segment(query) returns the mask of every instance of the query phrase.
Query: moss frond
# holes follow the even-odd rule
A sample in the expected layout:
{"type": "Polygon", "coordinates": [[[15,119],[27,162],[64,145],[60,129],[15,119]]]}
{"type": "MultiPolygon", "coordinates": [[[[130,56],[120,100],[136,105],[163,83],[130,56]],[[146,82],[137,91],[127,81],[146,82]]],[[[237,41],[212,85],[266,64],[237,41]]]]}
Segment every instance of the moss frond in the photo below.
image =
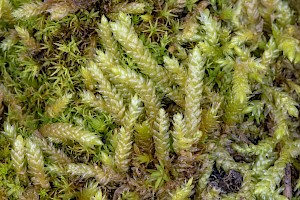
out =
{"type": "Polygon", "coordinates": [[[195,47],[192,52],[190,56],[190,60],[188,66],[188,72],[187,81],[185,87],[185,93],[186,95],[185,100],[186,102],[184,116],[187,129],[187,136],[190,137],[195,138],[195,134],[196,134],[199,128],[201,119],[201,112],[200,103],[202,95],[203,87],[204,70],[205,58],[202,56],[199,48],[195,47]]]}
{"type": "Polygon", "coordinates": [[[63,165],[71,162],[71,160],[64,152],[59,149],[56,149],[51,142],[47,142],[45,138],[38,132],[35,132],[32,138],[33,141],[36,142],[43,152],[49,155],[50,155],[49,158],[54,164],[61,164],[63,165]]]}
{"type": "Polygon", "coordinates": [[[72,94],[65,94],[59,98],[54,102],[50,105],[46,107],[46,115],[52,118],[56,117],[60,114],[62,113],[69,103],[72,97],[72,94]]]}
{"type": "Polygon", "coordinates": [[[35,16],[36,16],[44,12],[46,8],[45,4],[41,2],[37,1],[36,2],[32,2],[23,4],[23,5],[12,13],[15,18],[20,19],[29,18],[35,16]]]}
{"type": "Polygon", "coordinates": [[[25,142],[22,136],[20,135],[18,135],[13,144],[13,148],[11,152],[11,154],[12,164],[16,171],[17,175],[21,181],[23,181],[25,184],[28,180],[27,175],[26,163],[25,154],[25,142]]]}
{"type": "Polygon", "coordinates": [[[50,186],[49,180],[47,176],[46,175],[44,167],[44,158],[40,149],[31,139],[27,139],[26,142],[26,155],[28,164],[29,174],[31,175],[31,179],[35,186],[36,185],[37,185],[43,188],[49,188],[50,186]]]}
{"type": "Polygon", "coordinates": [[[126,172],[128,169],[130,161],[130,156],[132,152],[131,153],[133,138],[133,129],[134,125],[142,110],[140,106],[141,102],[136,95],[131,99],[131,103],[127,112],[126,113],[124,120],[124,126],[120,128],[117,133],[117,141],[115,155],[115,163],[117,168],[122,172],[126,172]]]}
{"type": "Polygon", "coordinates": [[[72,124],[66,123],[54,123],[50,124],[47,124],[43,126],[39,129],[40,133],[45,137],[55,138],[66,142],[67,140],[71,140],[79,142],[82,145],[86,147],[92,147],[96,145],[103,145],[103,144],[99,137],[95,135],[95,134],[88,131],[82,129],[82,127],[73,126],[72,124]]]}
{"type": "Polygon", "coordinates": [[[189,199],[189,197],[191,194],[193,188],[192,184],[193,180],[192,177],[182,188],[178,188],[174,193],[172,196],[172,200],[178,200],[189,199]]]}
{"type": "Polygon", "coordinates": [[[170,149],[169,147],[170,143],[169,132],[169,118],[164,109],[161,108],[159,112],[158,117],[155,123],[158,128],[156,129],[159,131],[154,131],[153,137],[155,146],[155,154],[159,161],[163,162],[161,163],[166,163],[169,159],[169,153],[170,149]]]}

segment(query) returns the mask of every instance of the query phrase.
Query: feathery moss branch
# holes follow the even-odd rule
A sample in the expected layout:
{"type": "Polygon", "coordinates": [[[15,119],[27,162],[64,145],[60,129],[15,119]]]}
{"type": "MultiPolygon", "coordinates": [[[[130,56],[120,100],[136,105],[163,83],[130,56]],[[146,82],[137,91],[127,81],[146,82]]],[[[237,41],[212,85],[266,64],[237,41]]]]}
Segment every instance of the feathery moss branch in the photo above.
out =
{"type": "Polygon", "coordinates": [[[157,156],[158,160],[164,163],[168,162],[169,158],[169,150],[170,152],[169,145],[170,141],[169,140],[169,118],[164,109],[162,107],[159,111],[158,117],[156,121],[155,122],[155,126],[159,127],[156,129],[159,131],[154,131],[153,138],[154,138],[155,148],[155,155],[157,156]]]}
{"type": "Polygon", "coordinates": [[[60,140],[63,141],[71,140],[79,142],[82,145],[86,147],[92,147],[96,145],[103,145],[103,144],[99,137],[95,135],[95,134],[88,131],[84,130],[80,127],[74,126],[72,124],[66,123],[53,123],[51,124],[47,124],[43,126],[39,129],[40,133],[45,137],[55,138],[60,140]]]}
{"type": "Polygon", "coordinates": [[[31,139],[27,139],[26,142],[26,153],[28,165],[29,173],[31,175],[31,179],[34,184],[35,185],[39,185],[43,188],[49,188],[50,186],[49,180],[47,176],[46,175],[44,167],[44,159],[42,153],[40,149],[31,139]]]}
{"type": "Polygon", "coordinates": [[[124,118],[124,126],[120,128],[117,133],[117,141],[115,155],[115,163],[117,168],[122,172],[126,172],[128,169],[130,161],[130,157],[132,145],[133,137],[133,129],[134,125],[142,110],[140,106],[141,102],[136,95],[131,99],[131,103],[127,112],[124,118]]]}
{"type": "Polygon", "coordinates": [[[28,181],[27,174],[26,166],[25,153],[25,143],[23,137],[20,135],[18,135],[13,144],[13,148],[11,152],[11,154],[12,164],[15,169],[19,179],[25,183],[28,181]]]}

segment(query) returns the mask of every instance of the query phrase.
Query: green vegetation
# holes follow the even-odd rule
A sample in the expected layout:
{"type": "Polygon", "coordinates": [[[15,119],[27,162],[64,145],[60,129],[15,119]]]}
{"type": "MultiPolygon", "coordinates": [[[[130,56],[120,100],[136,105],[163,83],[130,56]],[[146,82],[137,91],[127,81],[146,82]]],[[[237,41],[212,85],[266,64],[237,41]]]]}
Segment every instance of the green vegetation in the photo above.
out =
{"type": "Polygon", "coordinates": [[[0,199],[81,199],[111,199],[115,200],[160,199],[184,200],[188,199],[223,200],[244,199],[300,199],[300,136],[299,131],[300,71],[300,7],[296,0],[166,0],[139,0],[133,1],[109,0],[0,0],[0,199]]]}

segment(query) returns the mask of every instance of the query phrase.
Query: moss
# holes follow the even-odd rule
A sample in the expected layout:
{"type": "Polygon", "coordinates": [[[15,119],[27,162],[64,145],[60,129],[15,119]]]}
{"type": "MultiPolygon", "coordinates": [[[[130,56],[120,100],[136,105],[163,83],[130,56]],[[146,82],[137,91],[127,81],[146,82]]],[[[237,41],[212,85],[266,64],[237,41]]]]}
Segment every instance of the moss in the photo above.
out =
{"type": "Polygon", "coordinates": [[[50,0],[46,1],[10,0],[0,0],[0,197],[6,199],[221,199],[299,199],[299,171],[298,157],[300,152],[299,137],[299,75],[300,52],[299,9],[295,0],[228,0],[166,0],[134,1],[112,0],[50,0]]]}

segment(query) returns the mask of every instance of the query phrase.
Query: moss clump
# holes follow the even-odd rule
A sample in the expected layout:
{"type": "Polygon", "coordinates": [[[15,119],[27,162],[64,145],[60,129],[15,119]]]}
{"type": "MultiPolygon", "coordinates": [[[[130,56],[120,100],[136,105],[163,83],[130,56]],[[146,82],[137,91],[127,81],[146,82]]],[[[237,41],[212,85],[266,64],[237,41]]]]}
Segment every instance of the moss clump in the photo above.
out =
{"type": "Polygon", "coordinates": [[[300,52],[299,10],[296,1],[276,0],[228,0],[174,0],[162,1],[50,0],[46,1],[0,0],[0,149],[0,197],[6,199],[215,199],[299,199],[299,156],[300,150],[298,107],[300,88],[299,74],[300,52]]]}

